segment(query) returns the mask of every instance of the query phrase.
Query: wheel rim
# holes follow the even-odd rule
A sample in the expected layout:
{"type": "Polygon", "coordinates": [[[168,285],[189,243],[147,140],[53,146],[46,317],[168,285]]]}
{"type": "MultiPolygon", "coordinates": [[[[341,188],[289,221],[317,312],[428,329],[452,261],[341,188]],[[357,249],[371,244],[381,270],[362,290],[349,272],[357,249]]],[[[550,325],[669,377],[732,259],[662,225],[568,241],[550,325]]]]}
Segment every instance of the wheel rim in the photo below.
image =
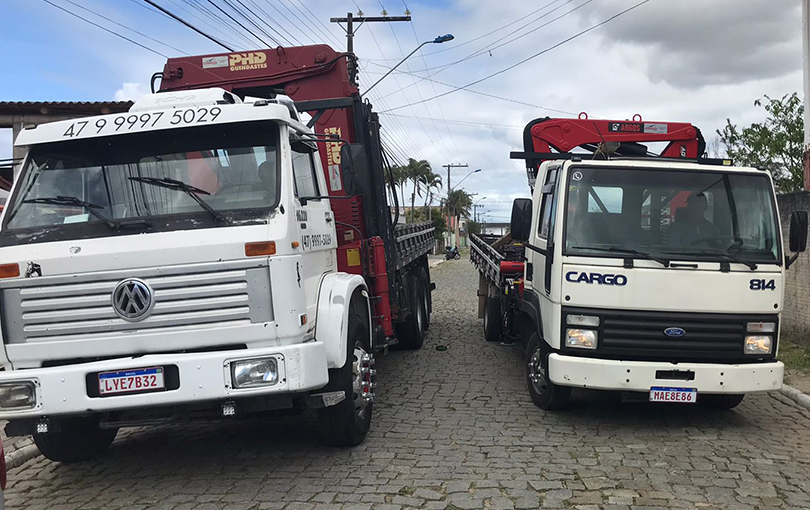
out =
{"type": "Polygon", "coordinates": [[[368,408],[375,398],[375,384],[373,381],[376,371],[374,368],[375,361],[373,356],[366,352],[361,342],[357,342],[353,352],[353,361],[352,365],[353,379],[353,402],[356,415],[361,419],[365,418],[368,408]]]}
{"type": "Polygon", "coordinates": [[[546,376],[546,371],[543,365],[543,354],[538,347],[533,353],[528,364],[528,371],[529,381],[534,391],[539,395],[544,395],[548,388],[546,376]]]}

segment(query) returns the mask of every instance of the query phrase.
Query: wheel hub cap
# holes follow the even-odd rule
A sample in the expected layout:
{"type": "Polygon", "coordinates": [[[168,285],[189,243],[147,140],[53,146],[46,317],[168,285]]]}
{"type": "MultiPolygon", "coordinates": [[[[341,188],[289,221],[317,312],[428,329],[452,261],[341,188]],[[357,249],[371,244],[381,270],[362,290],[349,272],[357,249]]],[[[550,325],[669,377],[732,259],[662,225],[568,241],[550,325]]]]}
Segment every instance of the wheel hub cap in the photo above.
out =
{"type": "Polygon", "coordinates": [[[369,404],[376,399],[376,395],[375,391],[376,385],[374,381],[376,375],[375,362],[374,356],[366,352],[362,345],[358,343],[355,347],[353,355],[353,398],[355,410],[359,417],[364,417],[369,404]]]}
{"type": "Polygon", "coordinates": [[[535,392],[541,395],[545,393],[547,389],[546,375],[546,371],[543,365],[543,355],[540,349],[536,349],[532,355],[528,364],[528,368],[529,380],[535,392]]]}

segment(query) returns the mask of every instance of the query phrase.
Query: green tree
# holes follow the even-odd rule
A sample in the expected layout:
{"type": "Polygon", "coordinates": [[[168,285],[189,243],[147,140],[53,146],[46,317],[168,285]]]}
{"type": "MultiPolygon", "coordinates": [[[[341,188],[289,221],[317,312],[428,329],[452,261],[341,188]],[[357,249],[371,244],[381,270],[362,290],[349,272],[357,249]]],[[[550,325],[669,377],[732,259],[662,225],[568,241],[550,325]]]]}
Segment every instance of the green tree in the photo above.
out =
{"type": "Polygon", "coordinates": [[[766,95],[764,100],[756,99],[755,106],[764,108],[768,115],[764,123],[754,123],[747,127],[740,128],[728,119],[725,127],[717,132],[728,156],[738,164],[766,169],[772,174],[777,190],[781,192],[790,192],[803,189],[803,119],[804,107],[797,93],[793,93],[776,100],[766,95]]]}
{"type": "Polygon", "coordinates": [[[443,184],[442,177],[438,174],[431,171],[428,175],[426,175],[423,181],[427,189],[425,196],[425,207],[427,208],[430,202],[432,202],[433,190],[441,191],[442,185],[443,184]]]}
{"type": "Polygon", "coordinates": [[[446,221],[441,208],[437,207],[429,207],[427,210],[423,209],[417,212],[416,217],[416,222],[430,222],[435,229],[434,234],[437,239],[441,239],[446,230],[446,221]],[[429,219],[428,217],[427,211],[429,211],[429,219]]]}
{"type": "Polygon", "coordinates": [[[408,163],[404,168],[404,172],[405,180],[409,180],[413,186],[410,215],[410,222],[413,224],[415,212],[415,200],[417,193],[421,198],[422,192],[420,188],[420,183],[426,183],[428,176],[433,173],[430,164],[425,160],[416,160],[412,158],[408,158],[408,163]]]}
{"type": "Polygon", "coordinates": [[[481,223],[468,219],[466,223],[467,234],[480,234],[482,230],[482,226],[481,223]]]}

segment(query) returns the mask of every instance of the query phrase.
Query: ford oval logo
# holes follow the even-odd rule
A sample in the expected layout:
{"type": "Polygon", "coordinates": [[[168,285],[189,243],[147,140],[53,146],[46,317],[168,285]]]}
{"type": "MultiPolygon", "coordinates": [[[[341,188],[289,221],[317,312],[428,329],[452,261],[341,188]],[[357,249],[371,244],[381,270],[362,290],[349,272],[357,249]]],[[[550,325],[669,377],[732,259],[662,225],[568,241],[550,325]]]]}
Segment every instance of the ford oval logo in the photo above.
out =
{"type": "Polygon", "coordinates": [[[686,333],[684,329],[676,327],[669,327],[664,330],[664,334],[670,337],[677,338],[683,337],[686,333]]]}

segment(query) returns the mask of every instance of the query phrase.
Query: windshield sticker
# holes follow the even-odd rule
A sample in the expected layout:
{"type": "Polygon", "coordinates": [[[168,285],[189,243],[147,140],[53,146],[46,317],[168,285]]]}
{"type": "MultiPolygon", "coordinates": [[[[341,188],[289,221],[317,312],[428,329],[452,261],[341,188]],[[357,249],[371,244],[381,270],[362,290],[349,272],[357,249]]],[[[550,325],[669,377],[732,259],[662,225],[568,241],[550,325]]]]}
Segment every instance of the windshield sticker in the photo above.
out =
{"type": "Polygon", "coordinates": [[[572,176],[572,179],[576,181],[581,181],[583,178],[583,174],[579,171],[575,171],[572,176]]]}

